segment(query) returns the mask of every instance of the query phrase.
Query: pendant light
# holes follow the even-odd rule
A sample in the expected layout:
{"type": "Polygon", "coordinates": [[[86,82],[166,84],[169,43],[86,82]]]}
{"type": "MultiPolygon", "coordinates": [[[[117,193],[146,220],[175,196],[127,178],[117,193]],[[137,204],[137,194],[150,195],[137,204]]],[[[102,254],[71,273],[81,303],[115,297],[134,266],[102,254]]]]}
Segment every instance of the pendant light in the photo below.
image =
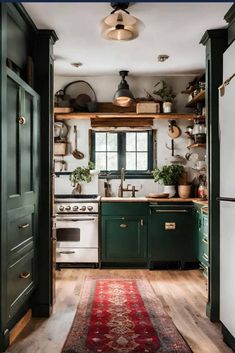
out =
{"type": "Polygon", "coordinates": [[[129,3],[110,3],[114,10],[111,13],[111,14],[104,18],[101,23],[102,25],[102,29],[101,33],[104,38],[109,40],[126,41],[135,39],[138,35],[138,26],[140,25],[141,21],[140,21],[129,13],[127,10],[129,3]]]}
{"type": "Polygon", "coordinates": [[[122,78],[122,79],[118,86],[118,89],[115,94],[113,100],[113,104],[118,106],[127,107],[131,105],[134,99],[134,97],[132,93],[129,88],[129,86],[125,78],[128,74],[129,71],[121,70],[119,73],[122,78]]]}

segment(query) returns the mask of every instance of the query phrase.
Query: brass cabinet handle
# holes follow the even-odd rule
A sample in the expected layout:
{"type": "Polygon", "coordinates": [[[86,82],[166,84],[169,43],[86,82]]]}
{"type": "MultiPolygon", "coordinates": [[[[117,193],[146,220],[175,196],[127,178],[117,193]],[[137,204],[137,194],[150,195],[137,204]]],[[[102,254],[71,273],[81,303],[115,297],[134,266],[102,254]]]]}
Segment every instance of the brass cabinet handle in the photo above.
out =
{"type": "Polygon", "coordinates": [[[206,244],[208,244],[208,240],[205,238],[203,238],[202,241],[206,244]]]}
{"type": "Polygon", "coordinates": [[[127,228],[129,226],[126,224],[120,224],[120,227],[123,228],[127,228]]]}
{"type": "Polygon", "coordinates": [[[25,125],[26,123],[26,118],[24,116],[20,116],[18,119],[18,123],[21,125],[25,125]]]}
{"type": "Polygon", "coordinates": [[[206,261],[208,261],[208,257],[204,252],[203,257],[206,261]]]}
{"type": "Polygon", "coordinates": [[[140,225],[143,226],[144,226],[144,220],[142,218],[140,221],[140,225]]]}
{"type": "Polygon", "coordinates": [[[22,279],[28,279],[29,278],[31,274],[28,272],[23,272],[19,274],[19,277],[22,279]]]}
{"type": "Polygon", "coordinates": [[[155,210],[156,213],[188,213],[188,210],[182,209],[174,209],[170,210],[172,209],[168,210],[167,209],[165,210],[155,210]]]}
{"type": "Polygon", "coordinates": [[[25,224],[19,225],[18,228],[21,229],[25,229],[29,227],[29,224],[27,223],[25,224]]]}

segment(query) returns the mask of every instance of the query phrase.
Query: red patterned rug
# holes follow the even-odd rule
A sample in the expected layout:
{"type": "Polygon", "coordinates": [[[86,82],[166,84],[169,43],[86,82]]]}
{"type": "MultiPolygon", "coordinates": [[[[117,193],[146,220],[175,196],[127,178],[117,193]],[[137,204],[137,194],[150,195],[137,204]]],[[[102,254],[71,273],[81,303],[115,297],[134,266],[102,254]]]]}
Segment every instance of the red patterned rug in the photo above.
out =
{"type": "Polygon", "coordinates": [[[170,317],[165,312],[160,301],[156,297],[148,281],[143,279],[137,280],[113,279],[96,279],[87,278],[83,288],[77,312],[74,319],[73,324],[61,353],[173,353],[193,353],[189,347],[175,327],[170,317]]]}

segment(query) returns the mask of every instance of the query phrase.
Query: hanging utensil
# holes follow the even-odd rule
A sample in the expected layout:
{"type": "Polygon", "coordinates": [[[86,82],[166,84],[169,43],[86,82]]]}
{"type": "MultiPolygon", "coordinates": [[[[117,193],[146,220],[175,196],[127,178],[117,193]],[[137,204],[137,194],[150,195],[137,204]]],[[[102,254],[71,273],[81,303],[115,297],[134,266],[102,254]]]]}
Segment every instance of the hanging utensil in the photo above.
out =
{"type": "Polygon", "coordinates": [[[77,146],[77,127],[78,126],[74,125],[74,129],[75,141],[75,148],[73,152],[72,153],[73,157],[77,159],[82,159],[84,158],[84,154],[82,152],[78,151],[77,146]]]}

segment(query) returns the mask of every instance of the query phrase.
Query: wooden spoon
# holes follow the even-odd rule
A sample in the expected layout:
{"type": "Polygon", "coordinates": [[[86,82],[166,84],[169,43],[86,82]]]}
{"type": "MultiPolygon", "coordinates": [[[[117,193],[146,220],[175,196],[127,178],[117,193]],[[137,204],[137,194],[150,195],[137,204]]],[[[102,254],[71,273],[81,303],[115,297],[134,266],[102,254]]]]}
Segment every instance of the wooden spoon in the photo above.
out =
{"type": "Polygon", "coordinates": [[[75,124],[74,126],[75,142],[75,148],[73,152],[72,153],[73,157],[77,159],[82,159],[84,158],[84,154],[81,152],[77,150],[77,127],[75,124]]]}

